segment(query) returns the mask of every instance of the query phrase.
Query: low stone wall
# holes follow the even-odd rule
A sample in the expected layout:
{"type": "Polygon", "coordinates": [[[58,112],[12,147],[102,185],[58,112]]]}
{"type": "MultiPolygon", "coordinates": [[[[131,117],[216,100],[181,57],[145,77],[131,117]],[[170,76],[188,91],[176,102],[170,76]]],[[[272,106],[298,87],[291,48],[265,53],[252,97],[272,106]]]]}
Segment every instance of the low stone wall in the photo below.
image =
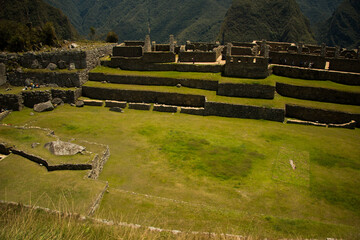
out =
{"type": "Polygon", "coordinates": [[[100,73],[89,73],[89,80],[94,81],[105,81],[113,83],[125,84],[140,85],[146,85],[169,86],[175,86],[179,84],[186,87],[217,91],[218,86],[218,82],[210,80],[188,79],[182,79],[170,78],[158,77],[144,76],[122,75],[115,75],[100,73]]]}
{"type": "Polygon", "coordinates": [[[52,98],[58,98],[62,99],[64,103],[75,103],[78,98],[81,97],[81,88],[73,90],[69,90],[53,89],[51,91],[52,98]]]}
{"type": "Polygon", "coordinates": [[[349,85],[355,85],[360,86],[360,74],[358,73],[341,72],[324,70],[320,69],[303,68],[290,66],[286,66],[274,65],[272,68],[274,74],[287,77],[304,79],[315,80],[329,80],[337,83],[349,85]]]}
{"type": "Polygon", "coordinates": [[[226,62],[224,70],[224,74],[225,76],[236,77],[241,77],[261,79],[269,76],[268,63],[268,58],[260,57],[252,57],[244,56],[240,57],[232,56],[228,56],[226,62]]]}
{"type": "Polygon", "coordinates": [[[21,96],[20,95],[10,94],[0,94],[0,108],[4,108],[10,110],[16,111],[20,111],[23,107],[23,100],[21,96]]]}
{"type": "Polygon", "coordinates": [[[12,72],[8,74],[8,81],[11,85],[16,86],[25,86],[25,80],[30,79],[35,84],[44,85],[55,84],[61,87],[79,87],[87,81],[87,75],[86,71],[70,72],[43,72],[31,71],[21,72],[15,71],[17,72],[12,72]]]}
{"type": "Polygon", "coordinates": [[[208,115],[227,117],[237,118],[256,119],[261,119],[273,121],[283,122],[285,115],[285,110],[283,109],[268,108],[262,107],[243,105],[232,104],[215,102],[205,102],[205,116],[210,116],[208,115]]]}
{"type": "Polygon", "coordinates": [[[51,101],[52,99],[51,91],[47,90],[43,91],[37,91],[31,90],[33,91],[22,91],[21,95],[23,99],[24,105],[25,106],[31,108],[33,108],[35,104],[51,101]]]}
{"type": "Polygon", "coordinates": [[[39,157],[25,152],[21,150],[16,150],[18,149],[11,148],[11,152],[14,154],[21,156],[27,159],[36,163],[41,164],[45,167],[46,167],[48,171],[67,170],[88,170],[92,169],[92,165],[90,164],[69,164],[53,165],[49,165],[47,161],[46,160],[39,157]]]}
{"type": "Polygon", "coordinates": [[[177,111],[177,106],[173,106],[165,105],[154,104],[153,112],[154,111],[163,112],[176,113],[177,111]]]}
{"type": "Polygon", "coordinates": [[[138,102],[166,104],[169,105],[184,106],[203,107],[205,103],[205,96],[198,95],[184,94],[165,92],[148,91],[130,90],[114,89],[93,87],[83,86],[82,91],[83,96],[95,99],[106,100],[112,100],[132,102],[138,102]]]}
{"type": "Polygon", "coordinates": [[[176,57],[175,53],[168,51],[170,52],[152,52],[144,53],[143,58],[142,58],[144,62],[149,63],[168,63],[175,62],[176,58],[176,57]]]}
{"type": "Polygon", "coordinates": [[[88,177],[92,179],[98,179],[99,176],[105,164],[109,158],[110,156],[110,149],[107,145],[106,148],[101,157],[98,155],[96,155],[92,162],[92,169],[89,174],[88,177]]]}
{"type": "Polygon", "coordinates": [[[109,108],[115,107],[126,108],[127,104],[127,102],[114,101],[110,100],[106,100],[105,103],[105,107],[111,107],[109,108]]]}
{"type": "Polygon", "coordinates": [[[274,86],[258,84],[248,84],[226,83],[220,83],[218,86],[217,96],[218,95],[234,97],[258,98],[265,99],[274,99],[275,92],[275,88],[274,86]]]}
{"type": "Polygon", "coordinates": [[[103,101],[99,100],[83,100],[85,106],[97,106],[102,107],[104,103],[103,101]]]}
{"type": "MultiPolygon", "coordinates": [[[[12,111],[7,110],[3,112],[0,112],[0,121],[1,121],[7,117],[11,112],[12,111]]],[[[1,150],[0,152],[1,154],[1,150]]]]}
{"type": "Polygon", "coordinates": [[[360,93],[348,92],[331,89],[301,86],[286,84],[277,82],[276,85],[276,92],[283,96],[301,99],[317,101],[324,102],[328,102],[344,104],[355,105],[360,105],[360,93]]]}
{"type": "Polygon", "coordinates": [[[358,128],[360,127],[360,114],[356,114],[352,113],[338,111],[313,108],[290,104],[286,104],[286,117],[294,118],[308,121],[324,123],[329,124],[329,123],[334,124],[341,124],[351,122],[349,121],[355,120],[358,128]]]}

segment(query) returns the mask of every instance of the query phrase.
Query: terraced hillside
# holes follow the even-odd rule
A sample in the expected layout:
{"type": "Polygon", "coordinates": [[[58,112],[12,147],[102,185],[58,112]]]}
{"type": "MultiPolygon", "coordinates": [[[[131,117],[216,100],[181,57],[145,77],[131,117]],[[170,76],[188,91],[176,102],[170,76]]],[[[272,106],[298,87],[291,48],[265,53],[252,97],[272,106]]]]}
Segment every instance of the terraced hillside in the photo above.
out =
{"type": "MultiPolygon", "coordinates": [[[[0,140],[19,146],[23,144],[27,151],[45,157],[42,146],[32,149],[28,144],[45,141],[34,136],[27,127],[36,126],[53,130],[56,137],[66,141],[89,142],[89,151],[102,157],[103,146],[108,146],[111,154],[97,179],[89,180],[89,170],[48,172],[44,167],[20,156],[12,154],[0,161],[0,200],[18,202],[65,211],[76,212],[89,217],[83,226],[87,226],[92,230],[79,232],[79,238],[95,239],[102,234],[106,225],[119,224],[127,229],[147,229],[151,232],[158,232],[163,239],[184,238],[180,233],[189,234],[185,238],[197,239],[212,232],[226,235],[230,239],[242,236],[256,238],[333,238],[355,239],[359,237],[360,215],[359,167],[360,163],[359,128],[351,130],[342,128],[344,123],[359,119],[360,113],[359,95],[360,85],[348,85],[327,81],[295,79],[273,75],[265,79],[244,79],[223,77],[220,73],[209,73],[137,71],[127,71],[99,66],[90,72],[89,81],[82,86],[82,96],[85,106],[80,108],[68,105],[60,106],[51,112],[35,113],[29,108],[13,112],[2,121],[0,140]],[[289,124],[293,118],[313,122],[315,126],[289,124]],[[108,111],[115,106],[121,106],[123,112],[108,111]],[[331,91],[337,98],[330,98],[327,91],[331,91]]],[[[16,226],[14,222],[4,223],[13,216],[7,212],[1,215],[2,236],[8,236],[10,224],[16,226]]],[[[111,232],[103,238],[112,239],[127,236],[126,233],[111,232]]],[[[34,232],[29,225],[24,224],[18,227],[25,232],[34,232]]],[[[12,94],[19,94],[22,90],[14,87],[12,94]]],[[[22,230],[11,234],[22,238],[22,230]]],[[[79,155],[79,161],[87,161],[87,157],[79,155]]],[[[145,235],[135,231],[133,238],[145,235]]],[[[48,138],[47,134],[38,134],[39,137],[48,138]]],[[[1,94],[6,95],[6,91],[2,89],[1,94]]]]}

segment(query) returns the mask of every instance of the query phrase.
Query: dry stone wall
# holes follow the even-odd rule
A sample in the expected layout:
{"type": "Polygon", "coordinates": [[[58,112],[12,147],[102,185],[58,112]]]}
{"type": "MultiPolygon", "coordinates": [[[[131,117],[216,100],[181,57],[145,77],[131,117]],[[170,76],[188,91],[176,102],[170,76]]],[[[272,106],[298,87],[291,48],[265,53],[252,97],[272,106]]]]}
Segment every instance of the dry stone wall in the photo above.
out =
{"type": "Polygon", "coordinates": [[[20,111],[23,107],[23,100],[21,96],[22,95],[8,94],[0,94],[0,108],[10,110],[16,111],[20,111]]]}
{"type": "Polygon", "coordinates": [[[254,78],[258,79],[265,78],[269,76],[268,63],[269,59],[268,58],[260,57],[255,57],[241,56],[243,57],[228,56],[226,62],[224,70],[224,75],[226,76],[235,77],[239,77],[254,78]]]}
{"type": "Polygon", "coordinates": [[[218,86],[218,82],[209,80],[191,79],[180,79],[172,78],[158,77],[144,76],[122,75],[115,75],[100,73],[89,73],[89,80],[94,81],[106,81],[112,83],[126,84],[139,85],[146,85],[169,86],[175,86],[179,84],[186,87],[217,91],[218,86]]]}
{"type": "Polygon", "coordinates": [[[30,71],[22,72],[16,71],[8,74],[8,81],[11,85],[16,86],[24,86],[26,79],[30,79],[34,84],[44,85],[55,84],[61,87],[79,87],[87,81],[87,75],[86,71],[70,72],[42,72],[30,71]]]}
{"type": "Polygon", "coordinates": [[[360,114],[356,114],[352,113],[338,111],[332,110],[320,109],[290,104],[286,104],[286,117],[294,118],[308,121],[325,123],[340,124],[351,122],[353,120],[355,120],[358,128],[360,127],[360,114]]]}
{"type": "Polygon", "coordinates": [[[225,83],[220,83],[218,86],[217,95],[227,96],[234,97],[258,98],[265,99],[273,99],[275,94],[275,88],[274,86],[258,84],[247,84],[225,83]]]}
{"type": "Polygon", "coordinates": [[[46,102],[52,100],[51,91],[47,90],[43,91],[23,91],[21,94],[23,99],[24,105],[25,106],[29,108],[33,108],[35,104],[46,102]]]}
{"type": "Polygon", "coordinates": [[[241,105],[224,103],[214,102],[205,102],[205,111],[204,115],[207,116],[211,115],[216,116],[229,117],[236,118],[259,119],[282,122],[284,121],[285,114],[285,110],[283,109],[268,108],[255,106],[241,105]]]}
{"type": "Polygon", "coordinates": [[[338,103],[343,104],[356,105],[360,105],[360,93],[340,91],[338,90],[323,88],[310,87],[304,86],[299,86],[282,83],[276,82],[276,92],[283,96],[301,99],[317,101],[324,102],[338,103]]]}
{"type": "Polygon", "coordinates": [[[58,98],[62,99],[64,103],[75,103],[78,98],[81,97],[81,88],[73,90],[69,90],[53,89],[51,91],[52,98],[58,98]]]}
{"type": "Polygon", "coordinates": [[[355,85],[360,86],[360,74],[358,73],[341,72],[318,69],[305,68],[290,66],[284,66],[274,65],[272,68],[274,74],[287,77],[312,80],[329,80],[338,83],[348,85],[355,85]]]}
{"type": "Polygon", "coordinates": [[[83,96],[95,99],[123,101],[139,103],[145,102],[146,103],[156,103],[169,105],[184,106],[203,107],[205,103],[205,96],[198,95],[184,94],[165,92],[148,91],[128,90],[116,89],[102,88],[83,86],[82,91],[83,96]]]}

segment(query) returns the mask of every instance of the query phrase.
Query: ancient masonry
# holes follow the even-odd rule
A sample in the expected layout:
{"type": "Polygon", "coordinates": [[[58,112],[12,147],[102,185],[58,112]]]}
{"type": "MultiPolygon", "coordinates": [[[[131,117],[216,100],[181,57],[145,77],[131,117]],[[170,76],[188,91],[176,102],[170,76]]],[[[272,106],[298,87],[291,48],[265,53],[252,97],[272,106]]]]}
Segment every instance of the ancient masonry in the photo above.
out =
{"type": "Polygon", "coordinates": [[[210,115],[241,118],[262,119],[283,122],[286,117],[293,117],[306,121],[317,121],[327,124],[345,124],[355,120],[356,126],[360,127],[360,114],[355,114],[326,110],[326,114],[320,109],[309,109],[303,106],[278,108],[242,105],[208,101],[205,96],[167,92],[108,88],[106,84],[102,87],[92,87],[85,84],[88,80],[108,83],[140,85],[171,86],[195,88],[211,91],[216,91],[217,95],[229,97],[272,99],[278,94],[291,98],[354,105],[360,105],[360,93],[350,92],[324,88],[294,85],[277,82],[275,86],[263,84],[253,84],[227,83],[209,80],[168,78],[128,75],[115,75],[88,71],[100,63],[105,66],[124,70],[143,71],[167,71],[220,73],[225,77],[263,79],[274,73],[281,76],[314,80],[332,81],[340,84],[360,86],[360,49],[351,50],[323,45],[309,45],[301,43],[290,43],[270,42],[265,40],[242,43],[238,42],[228,43],[224,46],[219,43],[188,42],[184,45],[178,45],[173,35],[170,35],[168,45],[151,42],[150,36],[146,36],[144,41],[126,41],[118,45],[108,45],[96,49],[81,51],[76,50],[51,53],[0,54],[0,84],[6,84],[10,86],[23,86],[31,82],[41,85],[50,86],[53,90],[44,90],[23,91],[19,94],[0,94],[1,109],[20,110],[25,106],[32,107],[36,104],[58,98],[67,103],[74,103],[81,96],[97,100],[87,100],[77,105],[103,106],[102,100],[106,100],[106,106],[120,109],[127,106],[131,109],[150,110],[175,113],[179,108],[181,113],[206,116],[210,115]],[[111,60],[104,60],[100,62],[99,57],[112,53],[111,60]],[[55,87],[77,87],[74,89],[59,89],[55,87]],[[54,71],[54,69],[69,69],[62,71],[54,71]]]}

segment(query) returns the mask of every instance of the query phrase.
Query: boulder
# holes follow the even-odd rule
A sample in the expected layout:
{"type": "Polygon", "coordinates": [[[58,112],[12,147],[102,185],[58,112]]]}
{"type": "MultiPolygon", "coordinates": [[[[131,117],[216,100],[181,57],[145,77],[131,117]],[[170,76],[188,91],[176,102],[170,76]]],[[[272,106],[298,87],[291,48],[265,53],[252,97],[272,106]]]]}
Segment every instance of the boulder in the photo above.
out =
{"type": "Polygon", "coordinates": [[[49,150],[52,154],[60,156],[70,156],[75,155],[84,151],[85,151],[85,147],[75,144],[67,142],[63,142],[63,141],[58,140],[56,141],[50,142],[45,144],[44,147],[49,150]]]}
{"type": "Polygon", "coordinates": [[[77,102],[76,100],[75,106],[78,107],[83,107],[84,106],[84,102],[82,100],[78,100],[77,102]]]}
{"type": "Polygon", "coordinates": [[[31,146],[33,148],[35,148],[41,144],[39,143],[32,143],[31,146]]]}
{"type": "Polygon", "coordinates": [[[58,63],[59,70],[60,69],[66,69],[67,65],[66,67],[66,62],[62,60],[61,59],[58,63]]]}
{"type": "Polygon", "coordinates": [[[111,111],[123,113],[123,109],[119,107],[113,107],[109,109],[111,111]]]}
{"type": "Polygon", "coordinates": [[[75,70],[76,68],[75,64],[74,63],[70,63],[69,68],[68,66],[68,70],[75,70]]]}
{"type": "Polygon", "coordinates": [[[64,104],[63,100],[60,98],[54,98],[55,99],[52,99],[51,103],[55,106],[53,107],[59,106],[64,104]]]}
{"type": "Polygon", "coordinates": [[[54,107],[52,103],[50,102],[52,101],[49,101],[45,102],[37,104],[34,105],[34,111],[37,112],[51,111],[54,110],[54,107]]]}
{"type": "Polygon", "coordinates": [[[41,68],[41,66],[37,59],[36,59],[32,62],[31,67],[31,69],[37,69],[41,68]]]}
{"type": "Polygon", "coordinates": [[[57,69],[57,65],[53,63],[49,63],[46,69],[51,70],[52,70],[52,71],[57,69]]]}

